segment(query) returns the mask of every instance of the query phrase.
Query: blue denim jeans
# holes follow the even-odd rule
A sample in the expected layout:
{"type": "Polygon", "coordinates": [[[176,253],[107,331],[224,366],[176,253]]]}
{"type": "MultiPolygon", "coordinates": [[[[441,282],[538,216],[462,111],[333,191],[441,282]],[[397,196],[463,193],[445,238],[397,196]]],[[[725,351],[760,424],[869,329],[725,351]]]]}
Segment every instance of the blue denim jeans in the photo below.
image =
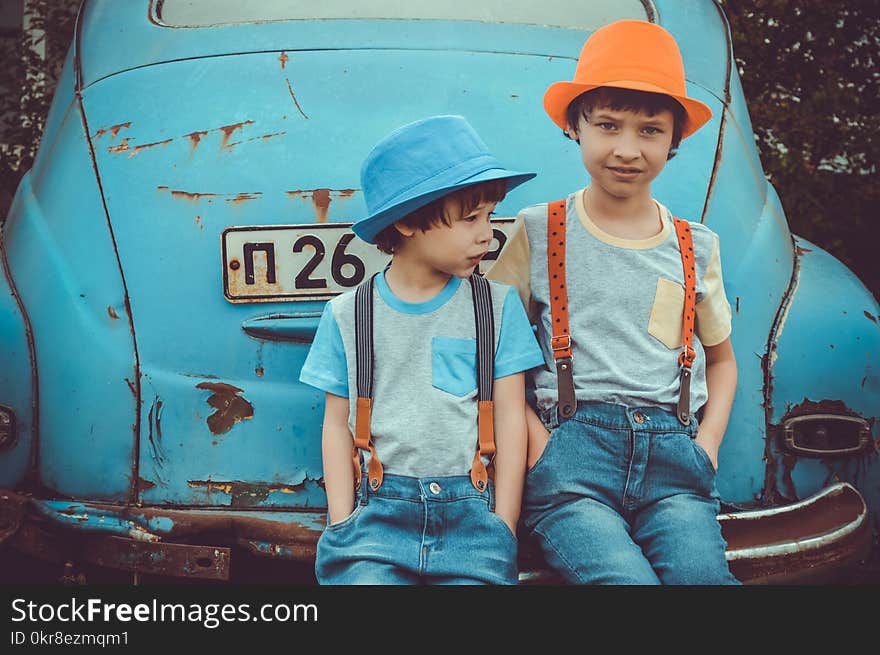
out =
{"type": "Polygon", "coordinates": [[[654,407],[631,408],[605,403],[580,403],[574,416],[555,428],[552,416],[542,417],[552,435],[543,453],[527,474],[523,513],[524,523],[536,537],[547,562],[571,584],[672,584],[705,585],[739,584],[728,570],[725,554],[726,545],[717,520],[720,505],[715,483],[715,472],[708,455],[695,441],[697,421],[693,415],[688,426],[680,424],[674,413],[654,407]]]}
{"type": "Polygon", "coordinates": [[[517,539],[494,510],[494,486],[490,483],[484,492],[476,490],[468,476],[425,478],[385,475],[383,485],[375,492],[367,487],[365,473],[353,513],[342,521],[326,527],[317,545],[316,574],[319,584],[364,585],[422,584],[517,584],[517,539]]]}

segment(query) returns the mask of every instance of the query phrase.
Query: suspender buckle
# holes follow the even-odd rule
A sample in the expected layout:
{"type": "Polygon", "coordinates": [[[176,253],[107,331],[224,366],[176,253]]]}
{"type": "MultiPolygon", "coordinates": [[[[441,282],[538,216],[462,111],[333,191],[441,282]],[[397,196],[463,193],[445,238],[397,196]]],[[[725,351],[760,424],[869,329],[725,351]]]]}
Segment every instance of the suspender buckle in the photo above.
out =
{"type": "Polygon", "coordinates": [[[565,335],[555,336],[551,337],[551,347],[553,351],[566,350],[571,349],[571,340],[570,335],[566,334],[565,335]]]}
{"type": "Polygon", "coordinates": [[[679,365],[683,367],[690,368],[695,360],[696,354],[692,347],[686,344],[685,349],[679,356],[679,365]]]}

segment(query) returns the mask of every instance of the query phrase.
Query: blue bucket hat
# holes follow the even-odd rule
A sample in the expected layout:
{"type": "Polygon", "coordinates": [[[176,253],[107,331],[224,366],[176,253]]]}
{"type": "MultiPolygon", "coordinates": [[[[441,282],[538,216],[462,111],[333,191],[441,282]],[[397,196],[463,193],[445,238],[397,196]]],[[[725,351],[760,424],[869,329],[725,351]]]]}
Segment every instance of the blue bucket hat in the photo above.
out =
{"type": "Polygon", "coordinates": [[[508,170],[494,157],[469,123],[462,116],[445,115],[431,117],[402,126],[384,138],[371,150],[361,169],[361,183],[369,215],[355,223],[351,228],[357,236],[369,243],[374,243],[378,233],[415,210],[455,190],[474,184],[491,180],[506,179],[508,191],[534,177],[536,173],[525,173],[508,170]]]}

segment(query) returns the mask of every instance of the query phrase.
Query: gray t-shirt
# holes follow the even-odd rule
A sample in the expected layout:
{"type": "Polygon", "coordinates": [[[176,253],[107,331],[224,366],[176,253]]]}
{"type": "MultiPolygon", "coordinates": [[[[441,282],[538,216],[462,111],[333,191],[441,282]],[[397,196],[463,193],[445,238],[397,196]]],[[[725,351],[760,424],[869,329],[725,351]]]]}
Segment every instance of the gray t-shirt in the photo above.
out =
{"type": "MultiPolygon", "coordinates": [[[[585,212],[582,190],[568,196],[566,222],[566,279],[576,399],[607,402],[629,406],[659,406],[673,411],[680,395],[678,355],[682,350],[682,318],[684,303],[684,272],[670,212],[657,202],[659,233],[643,240],[622,239],[602,231],[585,212]]],[[[549,282],[547,272],[547,203],[524,208],[519,215],[525,229],[515,233],[487,277],[516,285],[536,324],[546,366],[534,370],[531,376],[539,411],[556,405],[558,397],[556,369],[550,344],[551,326],[549,282]]],[[[691,223],[696,268],[697,316],[693,347],[696,352],[691,388],[691,412],[696,412],[707,400],[704,345],[720,344],[730,334],[730,308],[723,289],[718,236],[702,224],[691,223]]]]}
{"type": "MultiPolygon", "coordinates": [[[[468,474],[471,468],[478,439],[477,420],[476,330],[470,283],[454,276],[438,295],[423,303],[409,303],[396,298],[382,275],[376,276],[373,299],[374,325],[374,366],[371,435],[385,473],[420,477],[468,474]]],[[[329,301],[300,376],[301,381],[336,395],[349,398],[349,428],[354,434],[357,391],[354,318],[355,294],[352,290],[329,301]]],[[[527,317],[515,290],[505,284],[491,283],[496,348],[495,353],[495,378],[505,377],[543,364],[543,359],[527,317]]]]}

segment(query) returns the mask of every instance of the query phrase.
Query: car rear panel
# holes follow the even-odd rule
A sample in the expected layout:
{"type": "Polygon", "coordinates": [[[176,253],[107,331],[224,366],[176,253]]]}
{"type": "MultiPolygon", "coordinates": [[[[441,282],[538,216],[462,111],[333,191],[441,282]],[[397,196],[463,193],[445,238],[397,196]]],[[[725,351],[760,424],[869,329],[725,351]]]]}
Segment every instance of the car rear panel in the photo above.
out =
{"type": "MultiPolygon", "coordinates": [[[[140,358],[141,396],[139,469],[140,499],[146,503],[253,506],[322,506],[320,447],[322,394],[296,381],[323,302],[231,303],[224,299],[220,235],[226,227],[352,221],[366,212],[359,182],[360,163],[376,140],[397,126],[428,115],[447,112],[465,114],[500,159],[513,169],[541,171],[538,179],[513,191],[499,207],[499,216],[512,215],[522,206],[558,197],[584,184],[575,147],[566,149],[559,131],[545,118],[538,99],[550,81],[570,77],[572,61],[492,52],[374,51],[267,52],[172,62],[117,74],[87,88],[83,98],[105,197],[127,285],[140,358]],[[241,328],[258,317],[285,314],[300,340],[254,339],[241,328]]],[[[709,169],[692,165],[690,204],[697,212],[704,200],[709,169]]],[[[690,154],[692,164],[713,151],[712,127],[690,154]]],[[[696,88],[697,97],[718,107],[718,100],[696,88]]]]}

